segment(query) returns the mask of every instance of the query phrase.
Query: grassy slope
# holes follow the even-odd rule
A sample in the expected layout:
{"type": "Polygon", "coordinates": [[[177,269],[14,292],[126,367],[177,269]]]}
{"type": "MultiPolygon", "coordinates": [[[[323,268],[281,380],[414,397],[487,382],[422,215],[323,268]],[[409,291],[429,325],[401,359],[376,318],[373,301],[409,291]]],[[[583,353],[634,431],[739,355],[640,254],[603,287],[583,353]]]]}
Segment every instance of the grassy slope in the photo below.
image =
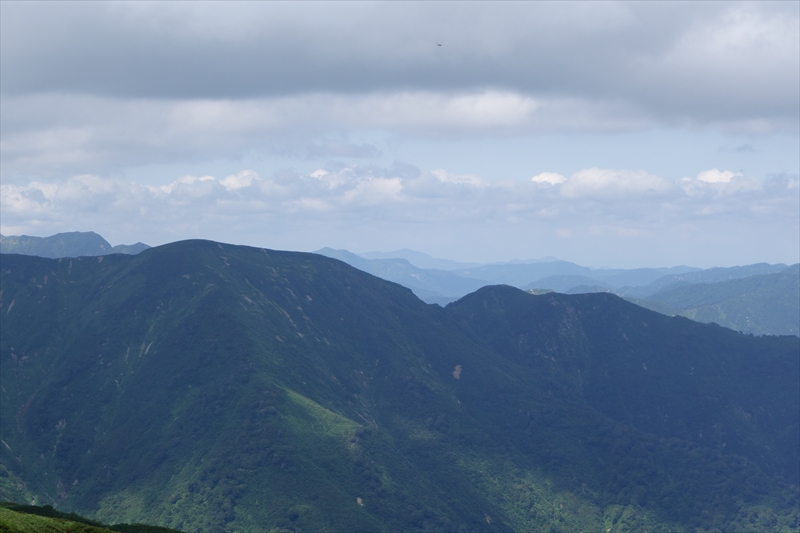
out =
{"type": "Polygon", "coordinates": [[[97,527],[73,521],[16,512],[6,508],[0,507],[0,532],[7,533],[111,533],[111,530],[105,528],[97,527]]]}
{"type": "MultiPolygon", "coordinates": [[[[443,310],[420,303],[408,290],[315,255],[272,252],[191,241],[150,250],[138,256],[55,261],[3,256],[2,418],[5,446],[0,458],[39,497],[111,522],[144,521],[191,531],[275,530],[565,530],[678,530],[746,523],[797,528],[796,494],[772,476],[782,461],[777,451],[760,464],[698,441],[690,433],[721,414],[712,407],[678,439],[662,436],[637,413],[618,409],[641,399],[642,384],[624,388],[639,360],[621,365],[603,400],[581,384],[582,376],[598,376],[610,369],[592,370],[593,347],[609,345],[595,359],[624,351],[595,332],[615,329],[615,324],[597,324],[607,295],[557,296],[555,303],[580,310],[587,301],[598,309],[579,318],[556,313],[553,324],[537,333],[552,366],[531,365],[518,346],[520,332],[507,320],[464,325],[484,304],[473,298],[443,310]]],[[[729,347],[702,341],[710,326],[684,333],[687,321],[659,317],[672,326],[636,348],[682,335],[698,337],[679,348],[692,357],[710,349],[714,358],[729,347]]],[[[731,435],[746,437],[741,453],[747,456],[752,435],[761,432],[780,449],[781,438],[769,424],[748,431],[734,424],[731,435]]],[[[523,295],[517,304],[497,306],[500,315],[514,315],[539,298],[506,288],[477,294],[523,295]]],[[[730,383],[722,372],[720,380],[686,385],[689,395],[712,385],[714,395],[730,383]]],[[[757,339],[740,351],[745,356],[771,349],[757,339]]],[[[637,317],[614,335],[641,335],[637,317]]],[[[776,362],[796,350],[796,345],[775,345],[776,362]]],[[[667,381],[651,401],[672,400],[667,381]]],[[[760,399],[746,413],[763,423],[760,399]]],[[[783,439],[792,439],[796,425],[789,424],[783,439]]]]}
{"type": "Polygon", "coordinates": [[[182,533],[175,530],[143,524],[119,524],[112,526],[108,526],[72,513],[68,514],[57,511],[50,506],[38,506],[22,505],[0,501],[0,531],[11,533],[109,533],[113,531],[119,533],[182,533]]]}

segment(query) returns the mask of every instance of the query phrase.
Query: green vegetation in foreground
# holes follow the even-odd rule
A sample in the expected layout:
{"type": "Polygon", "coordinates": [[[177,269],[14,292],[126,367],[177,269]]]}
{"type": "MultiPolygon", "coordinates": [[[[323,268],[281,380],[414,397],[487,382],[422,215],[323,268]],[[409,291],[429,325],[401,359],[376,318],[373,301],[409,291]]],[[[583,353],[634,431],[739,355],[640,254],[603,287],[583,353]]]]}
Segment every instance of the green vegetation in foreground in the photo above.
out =
{"type": "Polygon", "coordinates": [[[14,255],[0,255],[0,369],[1,499],[7,491],[106,523],[144,522],[191,532],[277,531],[798,531],[800,340],[796,337],[751,337],[723,328],[650,312],[610,294],[531,294],[506,286],[486,287],[444,308],[424,304],[406,289],[321,256],[190,241],[150,249],[137,255],[54,260],[14,255]]]}
{"type": "Polygon", "coordinates": [[[176,530],[161,527],[142,524],[119,524],[112,526],[108,526],[96,521],[87,519],[74,513],[62,513],[49,506],[42,506],[22,505],[9,502],[0,502],[0,533],[109,533],[113,532],[124,533],[182,533],[176,530]]]}

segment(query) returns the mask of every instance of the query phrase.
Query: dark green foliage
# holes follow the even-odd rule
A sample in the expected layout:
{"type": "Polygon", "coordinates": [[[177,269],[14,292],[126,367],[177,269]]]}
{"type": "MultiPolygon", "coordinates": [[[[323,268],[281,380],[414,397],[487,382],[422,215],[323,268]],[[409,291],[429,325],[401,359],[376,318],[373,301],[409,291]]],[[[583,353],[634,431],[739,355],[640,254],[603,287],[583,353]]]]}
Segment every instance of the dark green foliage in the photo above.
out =
{"type": "Polygon", "coordinates": [[[534,296],[509,287],[487,287],[443,309],[420,302],[409,290],[321,256],[188,241],[147,250],[139,255],[55,260],[7,255],[0,257],[2,274],[0,350],[2,465],[39,500],[107,522],[146,522],[187,531],[513,531],[692,531],[700,529],[798,530],[798,338],[751,338],[729,330],[653,313],[608,294],[534,296]]]}

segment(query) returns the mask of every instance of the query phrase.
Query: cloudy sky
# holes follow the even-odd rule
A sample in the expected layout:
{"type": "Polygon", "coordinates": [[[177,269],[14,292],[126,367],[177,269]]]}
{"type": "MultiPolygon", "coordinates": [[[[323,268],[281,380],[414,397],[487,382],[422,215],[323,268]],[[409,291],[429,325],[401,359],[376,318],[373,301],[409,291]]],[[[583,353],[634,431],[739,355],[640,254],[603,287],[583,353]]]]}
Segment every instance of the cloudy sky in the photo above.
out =
{"type": "Polygon", "coordinates": [[[0,233],[44,236],[63,231],[97,231],[113,244],[141,241],[154,245],[192,237],[306,252],[326,246],[358,252],[412,248],[438,257],[483,262],[553,256],[591,266],[722,266],[760,262],[798,262],[800,251],[800,3],[648,2],[527,3],[433,2],[223,2],[4,2],[0,3],[0,233]]]}

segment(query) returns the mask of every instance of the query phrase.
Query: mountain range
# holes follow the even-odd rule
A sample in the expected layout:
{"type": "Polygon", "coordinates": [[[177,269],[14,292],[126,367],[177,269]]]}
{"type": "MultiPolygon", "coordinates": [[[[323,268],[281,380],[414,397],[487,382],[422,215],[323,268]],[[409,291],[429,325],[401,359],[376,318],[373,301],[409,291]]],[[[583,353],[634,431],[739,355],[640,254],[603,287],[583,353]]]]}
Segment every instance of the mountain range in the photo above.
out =
{"type": "Polygon", "coordinates": [[[0,255],[0,386],[0,499],[48,504],[107,523],[142,522],[188,531],[547,531],[798,530],[800,470],[800,337],[753,336],[644,309],[610,293],[534,295],[510,286],[486,286],[443,308],[420,301],[410,290],[324,256],[185,240],[129,255],[52,259],[22,255],[0,255]]]}
{"type": "Polygon", "coordinates": [[[21,254],[52,258],[90,256],[98,256],[118,253],[135,255],[148,248],[146,244],[139,242],[135,244],[111,246],[103,237],[93,232],[66,232],[47,237],[15,236],[0,236],[0,253],[21,254]]]}
{"type": "Polygon", "coordinates": [[[463,263],[453,270],[423,268],[410,262],[414,260],[424,264],[434,264],[435,259],[422,253],[405,250],[383,254],[372,253],[359,256],[348,251],[324,248],[315,253],[342,260],[361,270],[408,287],[420,298],[429,303],[446,305],[483,286],[500,283],[531,291],[551,290],[568,294],[607,292],[618,294],[639,305],[671,316],[680,315],[702,322],[715,323],[750,334],[800,335],[800,267],[796,265],[758,263],[751,265],[700,270],[692,267],[622,269],[590,269],[567,261],[549,260],[482,265],[464,268],[463,263]],[[389,258],[393,253],[404,257],[389,258]]]}

